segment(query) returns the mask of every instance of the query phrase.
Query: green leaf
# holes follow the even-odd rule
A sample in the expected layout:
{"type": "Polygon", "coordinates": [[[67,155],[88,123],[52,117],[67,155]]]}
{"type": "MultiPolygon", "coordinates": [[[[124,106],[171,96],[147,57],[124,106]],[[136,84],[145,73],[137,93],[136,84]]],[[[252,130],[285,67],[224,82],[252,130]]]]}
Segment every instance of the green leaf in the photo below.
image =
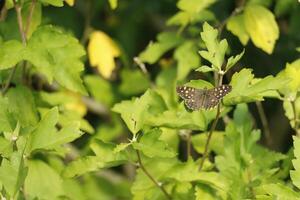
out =
{"type": "Polygon", "coordinates": [[[243,50],[241,53],[235,56],[231,56],[228,60],[225,68],[226,70],[226,72],[232,68],[241,58],[244,54],[245,51],[243,50]]]}
{"type": "Polygon", "coordinates": [[[206,128],[208,119],[205,118],[205,114],[201,111],[190,112],[186,111],[186,110],[182,103],[178,110],[176,109],[168,110],[158,114],[154,115],[148,115],[146,119],[145,120],[147,125],[154,126],[173,128],[184,129],[201,130],[205,130],[206,128]]]}
{"type": "Polygon", "coordinates": [[[275,91],[281,88],[287,81],[285,78],[269,76],[265,77],[265,78],[254,81],[254,76],[251,69],[242,69],[241,71],[234,74],[231,80],[230,85],[232,86],[232,90],[228,95],[224,97],[224,101],[225,105],[231,105],[244,102],[262,101],[264,97],[268,97],[268,93],[266,92],[275,91]]]}
{"type": "Polygon", "coordinates": [[[109,2],[111,9],[116,9],[118,4],[118,0],[109,0],[109,2]]]}
{"type": "Polygon", "coordinates": [[[9,103],[8,98],[7,98],[0,96],[0,132],[4,131],[5,132],[12,132],[16,125],[16,122],[12,113],[9,112],[9,103]]]}
{"type": "Polygon", "coordinates": [[[149,107],[150,102],[152,97],[153,91],[149,90],[147,91],[146,91],[144,95],[143,95],[139,98],[134,99],[130,101],[127,100],[122,102],[115,105],[112,110],[115,112],[120,113],[122,118],[125,122],[130,131],[135,135],[143,126],[145,121],[145,114],[149,107]]]}
{"type": "Polygon", "coordinates": [[[196,193],[195,191],[196,200],[203,200],[201,199],[210,200],[216,200],[216,198],[214,194],[214,191],[208,187],[202,186],[201,187],[197,186],[196,187],[196,193]]]}
{"type": "Polygon", "coordinates": [[[80,73],[84,68],[83,62],[79,59],[85,54],[83,47],[79,44],[78,40],[71,36],[62,32],[61,30],[52,26],[42,26],[35,31],[28,42],[27,47],[26,55],[26,59],[32,63],[37,70],[45,75],[51,84],[54,77],[59,84],[71,90],[85,94],[86,92],[80,77],[80,73]]]}
{"type": "Polygon", "coordinates": [[[244,19],[244,15],[242,14],[234,16],[233,16],[229,18],[227,24],[226,23],[226,28],[233,34],[238,37],[240,41],[244,46],[248,43],[249,37],[249,36],[246,30],[244,19]]]}
{"type": "Polygon", "coordinates": [[[201,79],[197,79],[199,80],[192,80],[189,82],[185,84],[185,86],[194,87],[199,89],[203,89],[205,88],[209,89],[214,87],[211,83],[201,79]]]}
{"type": "Polygon", "coordinates": [[[64,194],[63,187],[63,181],[62,179],[57,172],[48,165],[42,161],[38,160],[31,160],[29,161],[28,162],[28,175],[25,181],[24,189],[26,194],[30,196],[32,198],[36,198],[48,200],[56,199],[57,197],[62,195],[64,194]]]}
{"type": "Polygon", "coordinates": [[[11,155],[10,160],[8,160],[4,158],[2,161],[0,168],[0,180],[4,187],[7,193],[14,199],[16,195],[19,191],[25,180],[25,178],[27,174],[27,169],[24,164],[23,156],[24,156],[22,151],[18,151],[20,152],[15,152],[11,155]]]}
{"type": "Polygon", "coordinates": [[[98,101],[101,103],[105,104],[106,106],[110,106],[114,103],[115,99],[113,91],[113,88],[109,81],[106,80],[99,76],[93,75],[88,75],[84,77],[84,82],[87,87],[88,90],[92,96],[93,97],[98,101]]]}
{"type": "Polygon", "coordinates": [[[198,13],[204,9],[208,7],[212,4],[215,3],[216,0],[181,0],[177,2],[177,7],[182,10],[191,13],[198,13]]]}
{"type": "MultiPolygon", "coordinates": [[[[220,132],[214,131],[216,132],[213,132],[210,142],[209,149],[213,151],[219,155],[223,153],[224,146],[223,145],[224,132],[220,132]]],[[[207,134],[209,133],[204,133],[200,134],[194,135],[192,137],[192,142],[193,146],[198,153],[203,154],[205,145],[207,140],[208,135],[207,134]]]]}
{"type": "Polygon", "coordinates": [[[0,70],[11,68],[13,67],[22,60],[23,60],[24,54],[24,48],[22,44],[18,41],[14,40],[12,40],[2,43],[0,43],[0,70]]]}
{"type": "Polygon", "coordinates": [[[49,4],[53,6],[60,7],[61,7],[65,4],[63,4],[63,0],[40,0],[42,3],[49,4]]]}
{"type": "Polygon", "coordinates": [[[27,88],[23,86],[17,86],[16,88],[12,88],[7,92],[7,96],[9,104],[9,112],[13,115],[15,119],[19,121],[22,127],[31,126],[35,126],[38,121],[38,119],[36,107],[33,95],[31,91],[27,88]]]}
{"type": "Polygon", "coordinates": [[[273,13],[264,7],[259,5],[249,5],[245,7],[244,16],[244,21],[246,29],[249,35],[255,46],[256,46],[269,54],[271,54],[273,51],[275,44],[276,41],[279,37],[279,29],[274,17],[273,13]]]}
{"type": "Polygon", "coordinates": [[[299,90],[300,92],[300,81],[298,77],[300,76],[300,59],[298,59],[294,61],[294,62],[286,64],[286,68],[278,74],[279,79],[280,78],[283,78],[290,81],[286,84],[284,84],[280,91],[282,93],[286,95],[287,96],[295,96],[295,92],[296,94],[299,90]]]}
{"type": "Polygon", "coordinates": [[[10,156],[13,151],[13,143],[5,138],[1,137],[0,138],[0,153],[2,157],[10,157],[10,156]]]}
{"type": "Polygon", "coordinates": [[[131,145],[132,145],[131,141],[130,143],[121,143],[117,145],[113,151],[114,153],[118,153],[125,150],[125,149],[131,145]]]}
{"type": "MultiPolygon", "coordinates": [[[[137,174],[134,182],[131,188],[131,191],[135,198],[136,199],[165,199],[164,195],[147,175],[139,168],[137,171],[137,174]]],[[[160,158],[144,159],[144,157],[142,157],[142,162],[144,166],[147,170],[158,182],[162,182],[167,174],[167,173],[177,162],[177,160],[173,158],[160,158]]]]}
{"type": "Polygon", "coordinates": [[[104,165],[102,161],[101,163],[101,158],[94,156],[83,156],[85,157],[81,157],[74,161],[73,161],[67,165],[63,171],[62,175],[67,178],[71,178],[73,177],[82,175],[88,172],[96,171],[97,170],[104,167],[104,165]]]}
{"type": "Polygon", "coordinates": [[[63,176],[66,177],[70,178],[76,176],[82,175],[88,172],[95,171],[102,168],[107,168],[117,166],[124,163],[128,160],[127,156],[124,151],[114,152],[114,151],[117,147],[118,146],[112,143],[105,143],[100,140],[94,140],[91,144],[90,146],[93,151],[96,155],[97,156],[88,156],[80,157],[76,160],[71,162],[63,171],[63,176]]]}
{"type": "Polygon", "coordinates": [[[296,187],[300,189],[300,139],[298,137],[294,136],[293,135],[294,145],[294,153],[295,159],[292,160],[294,168],[294,170],[291,170],[290,173],[291,178],[293,183],[296,187]]]}
{"type": "Polygon", "coordinates": [[[177,61],[178,62],[177,67],[177,79],[180,80],[184,79],[192,69],[194,69],[199,66],[200,63],[200,59],[198,54],[197,53],[197,49],[194,43],[190,41],[187,41],[181,45],[175,50],[174,57],[177,61]]]}
{"type": "Polygon", "coordinates": [[[293,8],[293,4],[294,6],[296,2],[293,0],[277,0],[276,3],[275,7],[274,12],[277,17],[280,17],[286,14],[288,14],[293,8]]]}
{"type": "Polygon", "coordinates": [[[162,133],[163,132],[159,129],[152,129],[144,134],[138,142],[133,143],[133,145],[134,149],[139,150],[145,155],[151,158],[156,157],[171,158],[176,156],[176,153],[170,148],[168,146],[165,142],[159,139],[162,133]]]}
{"type": "Polygon", "coordinates": [[[278,183],[274,184],[270,184],[259,186],[268,194],[273,196],[274,198],[282,200],[287,200],[291,199],[298,200],[300,199],[300,194],[294,191],[290,188],[282,184],[278,183]]]}
{"type": "Polygon", "coordinates": [[[110,167],[119,165],[127,161],[127,155],[124,153],[126,152],[120,152],[114,153],[114,149],[118,146],[112,143],[105,143],[100,140],[94,140],[90,145],[91,148],[96,155],[96,156],[100,158],[102,163],[103,163],[103,167],[110,167]]]}
{"type": "Polygon", "coordinates": [[[205,44],[207,49],[207,51],[199,51],[200,55],[207,60],[215,67],[220,71],[224,61],[225,52],[226,52],[228,45],[227,41],[225,39],[219,42],[218,39],[218,30],[209,25],[209,24],[205,22],[203,26],[203,32],[200,33],[201,37],[205,44]]]}
{"type": "Polygon", "coordinates": [[[162,55],[171,49],[179,45],[183,42],[183,40],[178,34],[171,32],[163,32],[158,35],[157,38],[158,41],[153,43],[150,43],[147,47],[143,52],[139,54],[139,57],[142,62],[146,62],[150,64],[154,64],[162,55]]]}
{"type": "Polygon", "coordinates": [[[58,147],[63,144],[70,142],[76,139],[82,135],[82,133],[79,129],[79,123],[77,122],[70,122],[67,126],[63,127],[59,132],[55,127],[56,123],[57,125],[58,117],[58,111],[57,107],[55,107],[45,114],[42,119],[38,124],[34,131],[31,133],[28,146],[28,151],[31,152],[38,149],[46,149],[44,150],[54,149],[58,147]]]}
{"type": "Polygon", "coordinates": [[[197,71],[205,73],[212,71],[215,71],[215,69],[208,66],[202,66],[197,69],[195,70],[197,71]]]}
{"type": "Polygon", "coordinates": [[[120,93],[127,96],[131,96],[139,94],[146,91],[150,86],[150,81],[148,77],[144,74],[143,74],[141,70],[128,70],[124,69],[121,73],[121,78],[122,82],[119,88],[120,93]]]}

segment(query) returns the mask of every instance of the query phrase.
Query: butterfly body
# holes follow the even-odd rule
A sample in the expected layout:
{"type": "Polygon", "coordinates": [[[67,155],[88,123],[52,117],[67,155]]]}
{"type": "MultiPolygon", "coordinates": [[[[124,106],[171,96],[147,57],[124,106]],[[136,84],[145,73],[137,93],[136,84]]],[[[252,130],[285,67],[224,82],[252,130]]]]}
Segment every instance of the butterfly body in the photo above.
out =
{"type": "Polygon", "coordinates": [[[182,86],[178,86],[176,89],[179,96],[184,100],[185,104],[189,109],[194,110],[205,109],[209,109],[213,108],[218,105],[221,99],[231,91],[232,87],[229,85],[223,85],[210,89],[197,89],[192,87],[182,86]]]}

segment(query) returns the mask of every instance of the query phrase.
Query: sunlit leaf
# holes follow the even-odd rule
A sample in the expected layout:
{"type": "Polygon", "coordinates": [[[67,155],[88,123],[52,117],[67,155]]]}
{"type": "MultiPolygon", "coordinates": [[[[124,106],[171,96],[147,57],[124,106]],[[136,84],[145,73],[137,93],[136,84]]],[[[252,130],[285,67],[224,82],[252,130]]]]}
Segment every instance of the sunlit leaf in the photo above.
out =
{"type": "Polygon", "coordinates": [[[203,27],[203,31],[200,33],[201,37],[205,44],[206,45],[207,51],[201,50],[203,51],[199,51],[200,55],[207,60],[215,67],[219,70],[221,70],[222,65],[224,61],[225,52],[226,52],[228,45],[227,41],[224,38],[223,40],[219,42],[218,39],[218,30],[214,28],[207,23],[204,23],[203,27]]]}
{"type": "Polygon", "coordinates": [[[63,181],[59,174],[47,164],[39,160],[32,160],[28,162],[28,174],[25,183],[24,189],[26,193],[27,194],[32,197],[44,199],[48,200],[57,198],[59,196],[64,194],[63,187],[63,181]]]}
{"type": "Polygon", "coordinates": [[[69,6],[73,6],[75,2],[75,0],[65,0],[65,1],[69,6]]]}
{"type": "Polygon", "coordinates": [[[256,46],[269,54],[271,54],[273,51],[276,41],[279,37],[279,29],[274,17],[273,13],[264,7],[259,5],[250,5],[245,7],[244,18],[245,27],[251,39],[255,45],[256,46]]]}
{"type": "Polygon", "coordinates": [[[140,142],[133,143],[133,147],[138,150],[140,150],[144,154],[149,157],[151,158],[156,157],[175,157],[176,155],[176,153],[171,149],[170,149],[166,143],[159,139],[161,135],[161,131],[158,129],[153,129],[149,131],[143,134],[143,135],[139,141],[140,142]]]}
{"type": "Polygon", "coordinates": [[[1,70],[10,68],[14,66],[22,60],[24,55],[24,48],[22,44],[18,41],[12,40],[2,43],[0,43],[0,68],[1,70]]]}
{"type": "Polygon", "coordinates": [[[178,63],[177,66],[177,76],[178,80],[181,80],[185,78],[191,70],[197,68],[200,64],[200,58],[198,54],[197,53],[197,49],[193,42],[189,41],[184,43],[175,50],[174,56],[178,63]]]}
{"type": "Polygon", "coordinates": [[[32,92],[27,87],[21,86],[17,87],[9,90],[7,94],[9,105],[9,112],[13,114],[15,119],[19,121],[21,124],[21,126],[31,126],[35,125],[38,121],[38,117],[34,98],[32,92]]]}
{"type": "Polygon", "coordinates": [[[85,53],[83,47],[79,44],[78,40],[71,36],[62,32],[61,30],[52,26],[42,26],[35,31],[28,42],[26,54],[25,58],[32,63],[37,70],[45,75],[51,84],[54,79],[63,86],[71,90],[85,94],[86,92],[81,80],[80,75],[84,68],[82,61],[80,59],[85,53]]]}
{"type": "Polygon", "coordinates": [[[253,83],[254,76],[251,71],[253,71],[250,69],[242,69],[241,71],[234,74],[231,80],[230,85],[232,86],[232,90],[228,95],[224,97],[224,103],[227,104],[234,104],[243,102],[262,101],[264,97],[268,97],[266,92],[269,91],[275,91],[280,89],[287,81],[285,78],[274,77],[270,75],[253,83]]]}
{"type": "Polygon", "coordinates": [[[43,3],[46,3],[54,6],[61,7],[63,6],[63,1],[65,0],[39,0],[43,3]]]}
{"type": "Polygon", "coordinates": [[[3,159],[0,167],[0,179],[6,191],[11,197],[15,197],[15,196],[19,190],[19,189],[23,184],[25,180],[27,173],[27,168],[25,167],[23,153],[22,149],[17,152],[15,152],[11,155],[10,160],[9,160],[5,158],[3,159]]]}
{"type": "Polygon", "coordinates": [[[157,42],[151,42],[143,52],[139,54],[139,57],[142,62],[146,62],[150,64],[152,64],[158,61],[159,58],[165,53],[171,49],[177,46],[183,42],[183,38],[178,35],[178,34],[171,32],[162,32],[164,33],[160,33],[157,37],[157,42]]]}
{"type": "Polygon", "coordinates": [[[118,0],[108,0],[111,8],[114,9],[116,9],[118,5],[118,0]]]}
{"type": "Polygon", "coordinates": [[[240,41],[244,46],[248,43],[249,37],[248,33],[247,33],[244,21],[244,15],[243,14],[239,15],[233,16],[229,18],[227,23],[226,26],[229,31],[233,34],[238,37],[240,41]]]}
{"type": "Polygon", "coordinates": [[[290,175],[293,183],[297,188],[300,188],[300,139],[298,137],[294,136],[293,138],[294,142],[294,153],[295,159],[292,160],[294,169],[290,171],[290,175]]]}
{"type": "Polygon", "coordinates": [[[58,110],[55,106],[55,108],[51,109],[42,119],[39,123],[36,128],[31,135],[28,146],[28,151],[30,152],[34,150],[41,149],[54,149],[58,147],[63,144],[70,142],[79,137],[83,134],[79,129],[79,123],[75,121],[76,122],[71,122],[60,130],[58,132],[55,126],[58,121],[58,110]]]}

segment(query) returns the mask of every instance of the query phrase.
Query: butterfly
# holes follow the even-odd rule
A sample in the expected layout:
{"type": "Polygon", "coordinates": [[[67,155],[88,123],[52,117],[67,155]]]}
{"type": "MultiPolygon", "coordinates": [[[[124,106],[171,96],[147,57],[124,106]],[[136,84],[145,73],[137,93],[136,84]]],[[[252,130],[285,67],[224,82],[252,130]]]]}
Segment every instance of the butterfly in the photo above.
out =
{"type": "Polygon", "coordinates": [[[201,89],[197,89],[192,87],[182,86],[177,86],[176,90],[179,96],[184,100],[185,104],[189,109],[194,110],[205,109],[209,109],[213,108],[219,104],[220,100],[232,90],[232,86],[230,85],[223,85],[210,89],[205,89],[207,88],[201,89]]]}

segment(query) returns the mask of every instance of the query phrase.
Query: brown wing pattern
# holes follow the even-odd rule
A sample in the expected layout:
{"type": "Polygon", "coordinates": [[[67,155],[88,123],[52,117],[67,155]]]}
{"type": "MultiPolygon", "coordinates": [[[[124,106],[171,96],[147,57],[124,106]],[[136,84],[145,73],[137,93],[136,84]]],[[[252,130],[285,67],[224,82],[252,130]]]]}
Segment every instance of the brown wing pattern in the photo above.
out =
{"type": "Polygon", "coordinates": [[[212,89],[198,89],[190,87],[183,86],[179,86],[176,88],[177,92],[182,99],[184,99],[185,104],[189,109],[194,110],[205,109],[209,109],[213,108],[218,105],[218,104],[223,97],[231,91],[232,87],[229,85],[222,85],[212,89]]]}

